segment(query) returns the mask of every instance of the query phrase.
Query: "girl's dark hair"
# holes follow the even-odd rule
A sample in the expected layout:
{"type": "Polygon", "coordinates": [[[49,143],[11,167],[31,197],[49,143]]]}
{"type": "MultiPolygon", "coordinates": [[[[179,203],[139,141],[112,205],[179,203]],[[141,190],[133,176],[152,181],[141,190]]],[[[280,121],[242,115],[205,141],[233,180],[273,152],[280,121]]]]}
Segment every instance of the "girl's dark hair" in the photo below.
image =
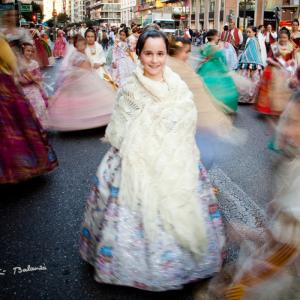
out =
{"type": "Polygon", "coordinates": [[[226,24],[223,28],[224,31],[228,31],[229,30],[229,26],[227,25],[226,24]]]}
{"type": "Polygon", "coordinates": [[[78,42],[82,41],[86,42],[85,38],[81,36],[83,35],[80,34],[76,34],[74,37],[73,42],[75,49],[76,47],[78,43],[78,42]]]}
{"type": "Polygon", "coordinates": [[[252,25],[246,27],[249,28],[256,34],[257,32],[257,27],[256,27],[252,25]]]}
{"type": "Polygon", "coordinates": [[[86,38],[88,33],[90,33],[90,32],[94,34],[95,42],[96,40],[97,39],[95,30],[91,28],[88,28],[85,32],[85,36],[84,37],[86,38]]]}
{"type": "Polygon", "coordinates": [[[23,44],[22,42],[21,50],[24,55],[24,53],[25,47],[30,46],[30,47],[34,47],[33,44],[32,44],[28,42],[24,42],[23,44]]]}
{"type": "Polygon", "coordinates": [[[138,26],[136,26],[132,28],[132,33],[136,33],[140,31],[139,30],[138,26]]]}
{"type": "Polygon", "coordinates": [[[299,23],[298,19],[294,19],[292,23],[297,23],[299,27],[299,23]]]}
{"type": "Polygon", "coordinates": [[[213,40],[213,36],[214,37],[218,35],[218,31],[215,29],[211,29],[207,32],[206,37],[209,42],[213,40]]]}
{"type": "Polygon", "coordinates": [[[136,53],[139,57],[141,53],[148,38],[159,38],[163,39],[164,42],[166,47],[167,52],[169,52],[169,43],[167,37],[162,31],[150,28],[147,30],[143,31],[139,38],[137,42],[136,49],[136,53]]]}
{"type": "Polygon", "coordinates": [[[279,33],[279,35],[284,34],[288,35],[289,40],[290,38],[290,32],[286,27],[282,27],[279,33]]]}
{"type": "Polygon", "coordinates": [[[124,28],[120,30],[119,31],[119,35],[121,32],[125,33],[126,37],[130,36],[129,35],[128,29],[126,27],[124,28]]]}
{"type": "Polygon", "coordinates": [[[258,28],[258,30],[260,30],[265,26],[263,25],[259,25],[258,28]]]}
{"type": "Polygon", "coordinates": [[[176,56],[176,55],[184,46],[185,45],[191,45],[191,41],[188,39],[187,39],[180,37],[175,38],[173,35],[170,35],[169,40],[168,38],[169,44],[169,49],[168,54],[171,56],[176,56]]]}

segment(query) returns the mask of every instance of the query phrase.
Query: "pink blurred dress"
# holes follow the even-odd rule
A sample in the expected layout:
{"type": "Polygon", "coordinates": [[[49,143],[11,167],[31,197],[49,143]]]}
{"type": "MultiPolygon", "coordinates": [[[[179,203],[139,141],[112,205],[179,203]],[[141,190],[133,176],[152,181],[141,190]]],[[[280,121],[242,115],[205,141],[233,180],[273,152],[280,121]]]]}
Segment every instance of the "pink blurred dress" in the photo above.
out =
{"type": "Polygon", "coordinates": [[[23,92],[30,103],[34,109],[36,115],[43,126],[45,126],[46,112],[47,103],[48,99],[47,100],[47,95],[43,87],[42,75],[40,71],[38,61],[31,59],[30,62],[25,61],[25,59],[22,59],[21,62],[19,82],[21,84],[23,92]],[[31,80],[31,76],[37,77],[38,80],[36,81],[31,80]]]}
{"type": "Polygon", "coordinates": [[[116,68],[112,68],[112,76],[114,80],[118,85],[120,87],[122,87],[126,81],[133,73],[136,68],[136,63],[135,65],[134,59],[131,55],[130,49],[127,43],[127,42],[118,41],[120,42],[116,43],[112,51],[113,58],[112,62],[116,68]]]}
{"type": "Polygon", "coordinates": [[[53,56],[58,58],[60,57],[64,57],[66,53],[67,47],[67,42],[64,36],[64,32],[62,30],[58,30],[57,38],[55,42],[53,52],[53,56]]]}
{"type": "Polygon", "coordinates": [[[63,71],[63,76],[60,77],[60,85],[52,98],[49,102],[48,117],[48,128],[57,131],[73,131],[99,127],[107,125],[110,119],[113,108],[115,96],[115,92],[111,84],[99,78],[96,72],[91,69],[89,70],[80,67],[84,62],[89,61],[86,55],[75,50],[70,55],[68,60],[69,64],[63,71]]]}

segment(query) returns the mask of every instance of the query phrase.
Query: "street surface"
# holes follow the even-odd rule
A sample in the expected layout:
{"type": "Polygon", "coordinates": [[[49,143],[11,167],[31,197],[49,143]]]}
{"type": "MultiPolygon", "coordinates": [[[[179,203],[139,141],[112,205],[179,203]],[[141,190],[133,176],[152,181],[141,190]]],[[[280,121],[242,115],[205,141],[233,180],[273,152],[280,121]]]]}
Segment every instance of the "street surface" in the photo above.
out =
{"type": "MultiPolygon", "coordinates": [[[[99,284],[93,281],[93,269],[80,259],[78,251],[79,230],[83,216],[85,204],[91,185],[91,180],[104,154],[109,146],[100,140],[104,133],[104,127],[98,129],[67,133],[50,133],[50,140],[58,156],[60,166],[54,172],[14,186],[0,186],[0,234],[1,238],[0,257],[0,299],[67,299],[135,300],[160,299],[185,300],[192,299],[193,286],[189,285],[183,290],[164,293],[151,293],[128,288],[99,284]],[[29,264],[33,268],[40,267],[40,270],[19,271],[27,268],[29,264]]],[[[262,211],[270,199],[272,191],[271,179],[273,162],[277,160],[277,155],[266,149],[272,133],[266,121],[257,115],[252,106],[240,106],[234,121],[235,126],[246,131],[248,137],[243,145],[236,145],[223,142],[204,134],[199,134],[197,140],[200,145],[202,158],[209,171],[214,185],[220,188],[219,201],[225,217],[234,217],[250,226],[260,221],[262,211]]],[[[48,92],[53,93],[55,76],[60,62],[43,72],[48,92]]],[[[198,48],[193,47],[190,63],[195,67],[198,48]]]]}

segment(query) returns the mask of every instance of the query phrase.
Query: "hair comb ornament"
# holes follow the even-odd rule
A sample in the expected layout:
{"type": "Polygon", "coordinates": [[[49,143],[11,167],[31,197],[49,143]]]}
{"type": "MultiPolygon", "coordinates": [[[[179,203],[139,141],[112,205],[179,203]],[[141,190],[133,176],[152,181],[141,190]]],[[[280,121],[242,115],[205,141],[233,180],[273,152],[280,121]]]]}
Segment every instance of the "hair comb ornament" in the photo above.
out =
{"type": "Polygon", "coordinates": [[[175,46],[180,47],[180,48],[183,47],[183,43],[181,41],[177,41],[175,44],[175,46]]]}

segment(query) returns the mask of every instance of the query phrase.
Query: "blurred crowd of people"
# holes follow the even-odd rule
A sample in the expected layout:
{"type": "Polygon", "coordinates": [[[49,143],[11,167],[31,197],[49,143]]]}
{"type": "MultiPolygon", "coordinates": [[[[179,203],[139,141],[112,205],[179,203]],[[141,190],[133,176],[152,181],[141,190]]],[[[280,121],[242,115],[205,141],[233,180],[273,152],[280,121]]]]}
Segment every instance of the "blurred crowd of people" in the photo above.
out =
{"type": "MultiPolygon", "coordinates": [[[[187,27],[181,36],[166,36],[155,23],[142,28],[135,24],[108,28],[100,25],[89,29],[84,23],[80,26],[57,30],[56,39],[52,41],[52,34],[41,26],[16,27],[16,12],[12,10],[5,13],[0,38],[0,184],[15,184],[58,168],[57,156],[48,141],[47,131],[73,131],[106,126],[105,140],[111,147],[103,158],[96,175],[94,185],[87,203],[80,235],[80,255],[95,268],[95,281],[134,287],[154,291],[177,289],[189,282],[214,276],[207,293],[214,299],[299,299],[298,283],[299,279],[300,231],[300,189],[300,95],[298,91],[300,84],[299,48],[300,44],[299,21],[294,19],[291,33],[287,28],[281,28],[277,35],[271,26],[247,27],[247,39],[231,20],[222,33],[214,29],[195,33],[187,27]],[[195,138],[199,133],[196,129],[204,129],[219,138],[232,140],[233,122],[239,103],[253,104],[258,113],[269,116],[275,130],[270,148],[286,159],[279,170],[276,190],[271,205],[268,224],[254,231],[239,225],[244,231],[242,240],[253,243],[246,249],[251,255],[235,263],[233,268],[223,267],[225,245],[240,236],[239,230],[227,232],[229,226],[224,224],[216,195],[202,162],[195,138]],[[52,67],[60,59],[54,95],[46,95],[41,68],[52,67]],[[200,46],[198,65],[191,67],[188,62],[193,42],[200,46]],[[275,294],[272,289],[279,279],[275,294]]],[[[226,220],[233,225],[236,220],[226,220]]]]}

